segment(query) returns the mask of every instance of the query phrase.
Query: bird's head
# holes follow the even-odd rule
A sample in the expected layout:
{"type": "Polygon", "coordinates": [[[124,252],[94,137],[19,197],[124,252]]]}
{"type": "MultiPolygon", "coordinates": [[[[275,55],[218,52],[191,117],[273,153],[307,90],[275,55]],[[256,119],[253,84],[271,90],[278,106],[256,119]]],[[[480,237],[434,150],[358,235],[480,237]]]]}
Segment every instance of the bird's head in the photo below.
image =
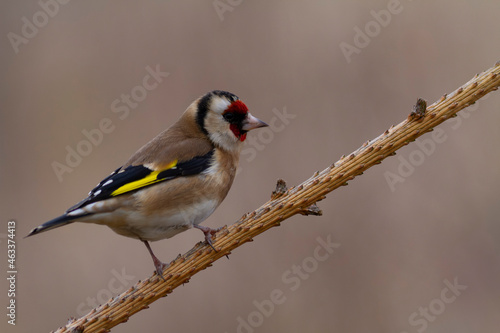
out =
{"type": "Polygon", "coordinates": [[[214,144],[231,151],[246,139],[246,133],[251,130],[256,128],[268,126],[266,123],[255,117],[249,112],[247,106],[235,95],[225,91],[216,90],[206,94],[198,100],[196,120],[203,133],[205,133],[214,144]]]}

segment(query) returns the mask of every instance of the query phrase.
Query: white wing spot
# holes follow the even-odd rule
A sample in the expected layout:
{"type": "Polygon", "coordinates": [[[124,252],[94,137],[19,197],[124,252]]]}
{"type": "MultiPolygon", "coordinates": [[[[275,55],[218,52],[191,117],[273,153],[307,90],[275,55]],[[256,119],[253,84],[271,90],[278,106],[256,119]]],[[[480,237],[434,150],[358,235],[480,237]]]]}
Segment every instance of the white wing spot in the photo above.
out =
{"type": "Polygon", "coordinates": [[[106,186],[112,183],[113,181],[113,179],[109,179],[109,180],[105,182],[102,186],[106,186]]]}

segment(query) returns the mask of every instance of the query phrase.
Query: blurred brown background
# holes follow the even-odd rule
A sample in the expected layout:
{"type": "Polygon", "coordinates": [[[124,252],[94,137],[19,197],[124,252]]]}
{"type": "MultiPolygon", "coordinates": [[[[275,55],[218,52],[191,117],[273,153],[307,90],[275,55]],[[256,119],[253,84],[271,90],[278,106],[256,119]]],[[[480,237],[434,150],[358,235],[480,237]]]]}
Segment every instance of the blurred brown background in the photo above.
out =
{"type": "MultiPolygon", "coordinates": [[[[48,0],[45,11],[37,1],[2,2],[0,28],[3,37],[0,52],[1,222],[1,253],[6,253],[6,221],[17,220],[17,326],[8,325],[2,313],[1,332],[42,332],[52,330],[90,310],[90,303],[105,301],[153,273],[152,261],[142,243],[119,236],[103,226],[74,224],[28,239],[21,239],[32,228],[62,213],[151,138],[175,121],[192,100],[212,89],[225,89],[238,95],[258,118],[277,124],[273,131],[252,134],[240,163],[241,170],[226,201],[204,224],[213,227],[231,223],[267,201],[278,177],[294,186],[405,118],[419,96],[432,103],[500,60],[498,1],[237,1],[74,1],[56,6],[48,0]],[[86,151],[84,130],[91,131],[106,117],[114,127],[59,181],[53,169],[54,160],[64,165],[68,148],[86,151]],[[170,73],[144,97],[141,87],[149,68],[170,73]],[[126,106],[121,97],[135,93],[129,112],[113,112],[113,106],[126,106]],[[357,47],[357,51],[346,58],[340,45],[357,47]]],[[[114,329],[115,333],[168,331],[179,332],[498,332],[500,305],[499,143],[500,96],[495,92],[458,118],[441,126],[445,140],[434,141],[431,132],[404,149],[320,202],[323,217],[296,217],[260,236],[193,278],[191,282],[114,329]],[[340,244],[323,262],[313,258],[319,238],[340,244]],[[280,304],[269,307],[272,290],[281,290],[280,304]],[[404,175],[403,182],[388,184],[387,173],[404,175]]],[[[156,254],[166,262],[190,249],[203,235],[192,229],[172,239],[153,243],[156,254]]],[[[7,285],[3,279],[0,304],[7,305],[7,285]]],[[[7,257],[1,254],[2,270],[7,257]]]]}

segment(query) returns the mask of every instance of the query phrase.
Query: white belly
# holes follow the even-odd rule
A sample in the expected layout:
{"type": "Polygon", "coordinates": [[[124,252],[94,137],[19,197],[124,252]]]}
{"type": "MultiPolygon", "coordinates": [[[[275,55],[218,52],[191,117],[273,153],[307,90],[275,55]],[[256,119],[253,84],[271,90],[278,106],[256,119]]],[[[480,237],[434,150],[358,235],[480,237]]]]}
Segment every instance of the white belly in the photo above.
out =
{"type": "Polygon", "coordinates": [[[195,225],[200,223],[210,216],[218,206],[217,200],[205,200],[205,201],[193,204],[188,207],[182,208],[174,208],[169,211],[158,214],[145,215],[138,211],[126,211],[121,208],[109,213],[103,213],[94,215],[91,222],[99,224],[104,224],[108,226],[117,233],[124,236],[150,241],[154,241],[172,237],[181,232],[191,228],[195,225]]]}

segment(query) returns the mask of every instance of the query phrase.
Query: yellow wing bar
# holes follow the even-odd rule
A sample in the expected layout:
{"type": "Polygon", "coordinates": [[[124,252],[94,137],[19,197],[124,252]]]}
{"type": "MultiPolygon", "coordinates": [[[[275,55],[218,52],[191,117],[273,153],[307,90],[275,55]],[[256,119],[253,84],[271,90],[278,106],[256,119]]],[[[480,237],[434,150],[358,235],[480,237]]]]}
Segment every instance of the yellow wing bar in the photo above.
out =
{"type": "Polygon", "coordinates": [[[111,196],[115,196],[129,192],[155,183],[163,180],[162,178],[158,179],[158,175],[162,172],[174,168],[177,164],[177,160],[172,161],[164,170],[153,171],[141,179],[133,181],[124,185],[118,188],[111,193],[111,196]]]}

